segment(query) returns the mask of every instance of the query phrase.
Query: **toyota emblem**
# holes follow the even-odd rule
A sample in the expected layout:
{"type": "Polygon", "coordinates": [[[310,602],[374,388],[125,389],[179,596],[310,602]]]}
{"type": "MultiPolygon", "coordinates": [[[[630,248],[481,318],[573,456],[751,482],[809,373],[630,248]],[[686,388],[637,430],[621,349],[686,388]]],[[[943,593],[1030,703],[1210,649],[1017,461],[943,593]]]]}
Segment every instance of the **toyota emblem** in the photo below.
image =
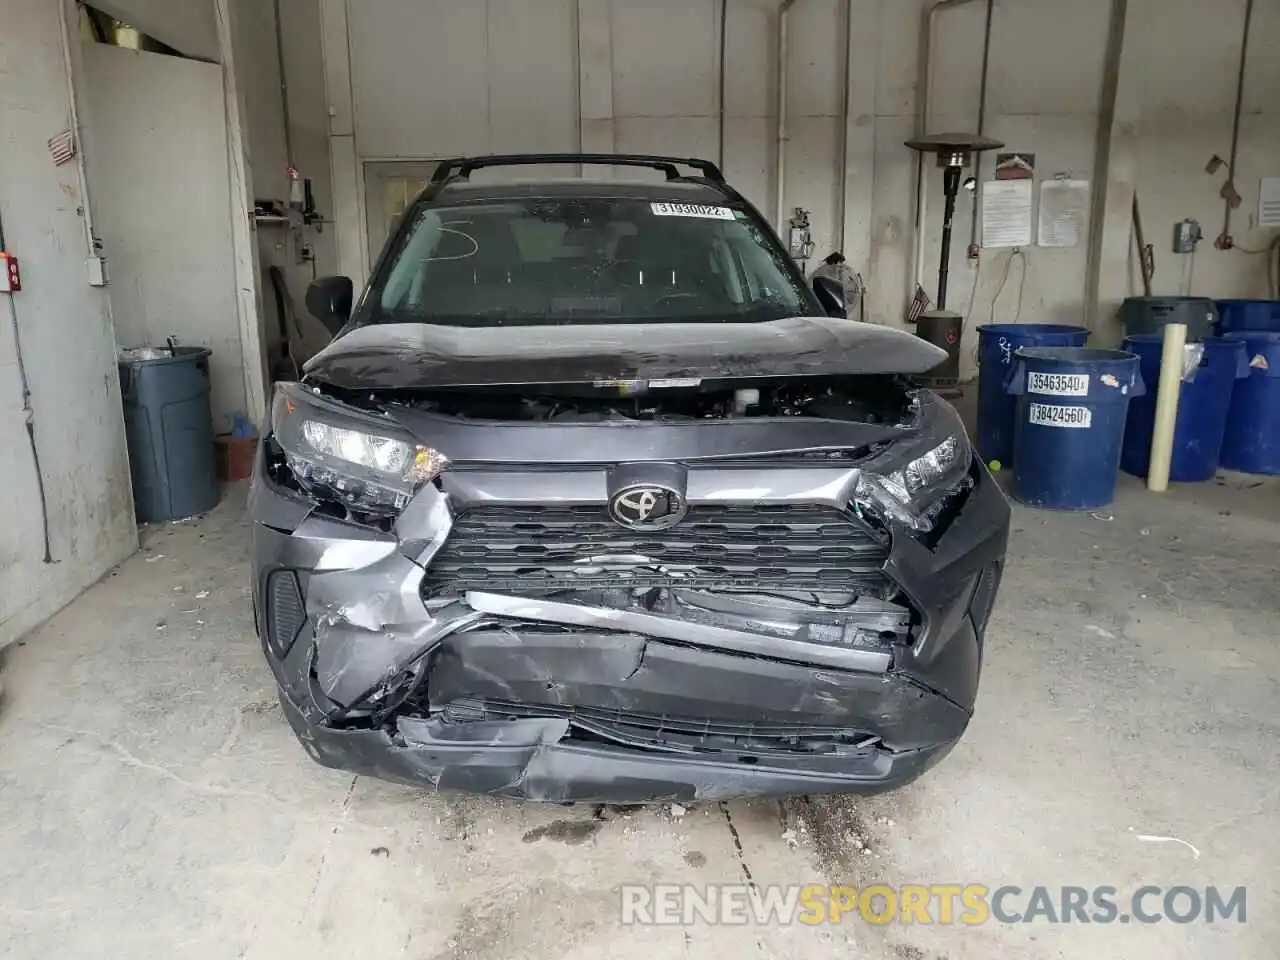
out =
{"type": "Polygon", "coordinates": [[[610,516],[621,526],[633,529],[660,529],[672,526],[684,518],[688,508],[681,494],[671,488],[655,485],[637,485],[620,490],[612,498],[609,504],[610,516]]]}

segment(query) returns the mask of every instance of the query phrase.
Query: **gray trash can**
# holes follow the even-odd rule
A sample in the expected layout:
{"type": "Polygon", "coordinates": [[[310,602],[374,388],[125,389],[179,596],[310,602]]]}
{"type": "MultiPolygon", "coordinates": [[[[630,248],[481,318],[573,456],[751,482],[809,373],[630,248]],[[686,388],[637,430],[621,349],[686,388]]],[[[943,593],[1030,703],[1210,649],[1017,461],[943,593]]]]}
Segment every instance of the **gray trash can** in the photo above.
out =
{"type": "Polygon", "coordinates": [[[144,348],[122,351],[119,362],[126,431],[136,515],[140,522],[175,520],[205,512],[217,504],[219,497],[210,396],[209,349],[196,347],[144,348]]]}
{"type": "Polygon", "coordinates": [[[1215,301],[1204,297],[1152,296],[1148,297],[1130,297],[1123,301],[1117,317],[1125,329],[1126,335],[1162,334],[1164,326],[1173,323],[1185,324],[1187,328],[1187,341],[1197,342],[1214,335],[1219,316],[1215,301]]]}

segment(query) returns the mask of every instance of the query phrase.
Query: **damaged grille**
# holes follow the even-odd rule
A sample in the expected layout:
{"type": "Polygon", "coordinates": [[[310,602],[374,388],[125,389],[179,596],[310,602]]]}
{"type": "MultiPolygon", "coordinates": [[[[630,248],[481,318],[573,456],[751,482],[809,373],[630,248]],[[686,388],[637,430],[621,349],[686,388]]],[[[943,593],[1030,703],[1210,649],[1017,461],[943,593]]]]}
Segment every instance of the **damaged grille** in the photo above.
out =
{"type": "Polygon", "coordinates": [[[846,756],[874,752],[880,745],[880,737],[854,728],[778,722],[730,722],[712,719],[650,714],[601,708],[524,704],[502,700],[463,698],[444,706],[441,717],[450,723],[537,718],[566,718],[577,733],[629,747],[675,753],[699,753],[720,752],[759,756],[779,753],[846,756]]]}
{"type": "Polygon", "coordinates": [[[429,565],[423,593],[429,597],[461,593],[469,589],[514,590],[580,588],[594,586],[730,588],[875,591],[887,583],[881,571],[890,549],[871,529],[838,509],[816,505],[700,505],[691,507],[685,519],[675,527],[653,532],[626,529],[613,522],[603,505],[569,506],[491,506],[468,509],[455,519],[450,537],[429,565]]]}

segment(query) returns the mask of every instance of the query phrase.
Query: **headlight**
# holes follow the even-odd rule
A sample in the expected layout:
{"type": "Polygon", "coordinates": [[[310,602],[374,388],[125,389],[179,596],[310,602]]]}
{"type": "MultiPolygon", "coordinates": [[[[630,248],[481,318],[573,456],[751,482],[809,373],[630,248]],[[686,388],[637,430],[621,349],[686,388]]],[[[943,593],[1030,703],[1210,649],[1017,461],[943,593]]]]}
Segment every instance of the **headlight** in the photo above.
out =
{"type": "Polygon", "coordinates": [[[951,406],[934,398],[922,398],[922,431],[910,441],[901,441],[864,467],[855,492],[855,503],[920,530],[931,530],[936,509],[967,477],[972,457],[971,448],[962,424],[951,406]]]}
{"type": "Polygon", "coordinates": [[[272,433],[299,485],[309,492],[334,497],[354,509],[376,515],[397,514],[422,485],[436,477],[450,463],[442,453],[420,443],[402,428],[380,417],[331,402],[294,383],[276,384],[272,407],[272,433]]]}

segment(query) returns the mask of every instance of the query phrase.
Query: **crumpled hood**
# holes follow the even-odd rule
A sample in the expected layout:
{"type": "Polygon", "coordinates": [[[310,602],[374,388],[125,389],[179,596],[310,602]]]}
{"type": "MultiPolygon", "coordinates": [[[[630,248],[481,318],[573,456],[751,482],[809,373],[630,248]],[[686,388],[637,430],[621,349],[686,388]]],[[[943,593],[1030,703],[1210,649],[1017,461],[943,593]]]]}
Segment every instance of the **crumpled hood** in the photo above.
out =
{"type": "Polygon", "coordinates": [[[341,335],[305,365],[306,377],[347,389],[486,386],[527,383],[594,383],[602,381],[876,374],[922,374],[941,363],[946,352],[906,332],[876,325],[826,317],[800,317],[753,323],[632,323],[470,327],[419,323],[370,324],[341,335]]]}

